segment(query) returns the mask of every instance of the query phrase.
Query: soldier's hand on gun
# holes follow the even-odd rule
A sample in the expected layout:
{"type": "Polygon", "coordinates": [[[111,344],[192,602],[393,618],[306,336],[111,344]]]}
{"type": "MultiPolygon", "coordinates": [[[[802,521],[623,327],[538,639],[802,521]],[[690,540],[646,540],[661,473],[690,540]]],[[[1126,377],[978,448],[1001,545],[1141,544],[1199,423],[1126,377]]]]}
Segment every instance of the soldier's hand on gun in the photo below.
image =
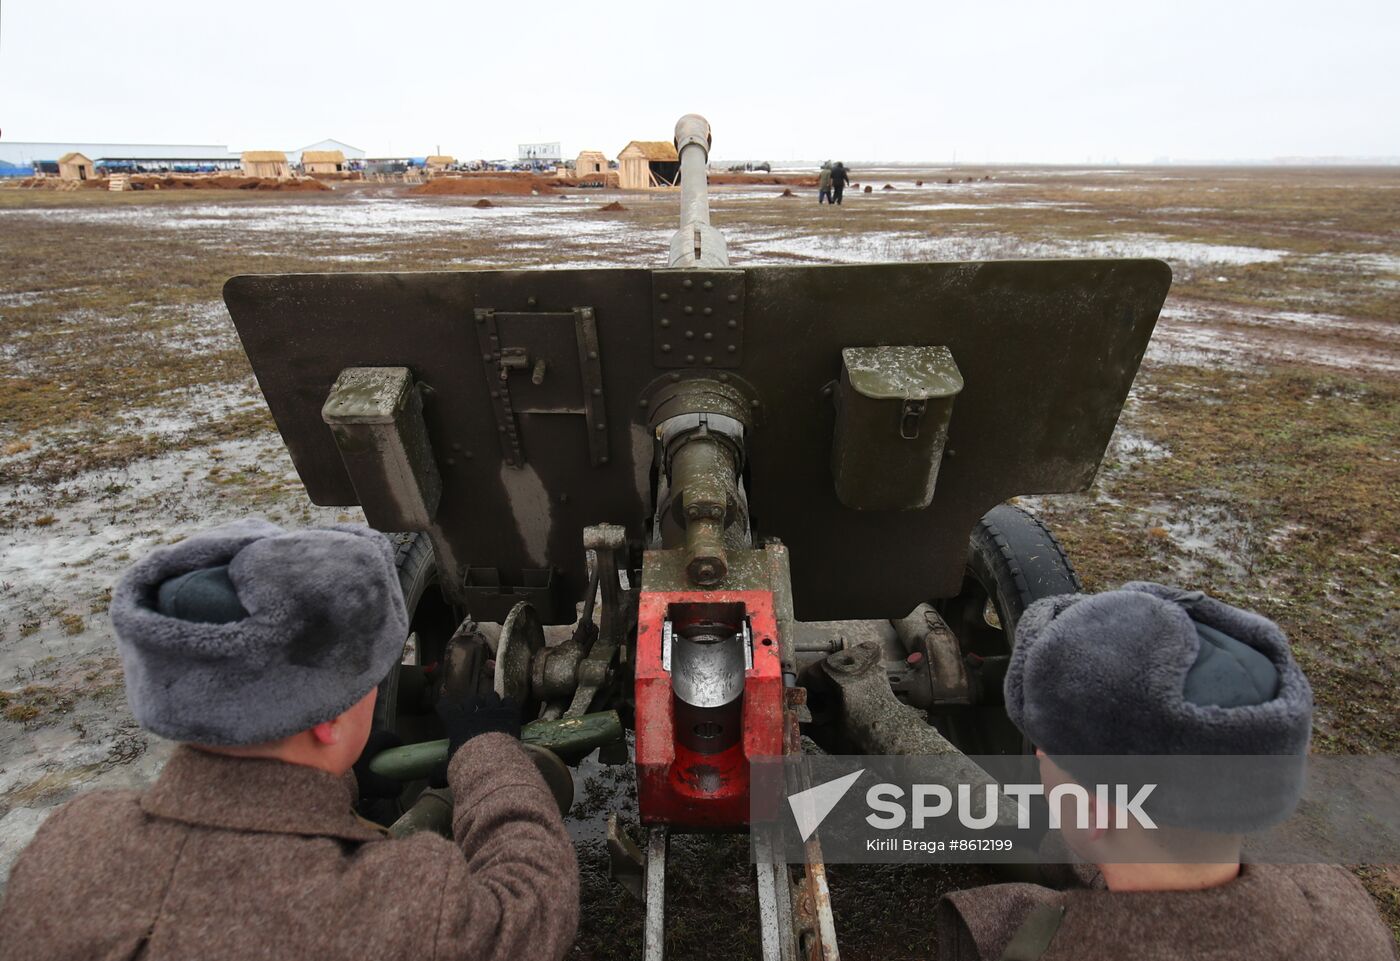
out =
{"type": "Polygon", "coordinates": [[[442,722],[449,744],[447,760],[434,782],[434,786],[445,786],[447,782],[447,767],[458,750],[474,737],[492,732],[504,733],[518,739],[521,733],[521,708],[513,699],[500,697],[493,689],[478,693],[464,694],[444,694],[437,702],[436,711],[442,722]]]}

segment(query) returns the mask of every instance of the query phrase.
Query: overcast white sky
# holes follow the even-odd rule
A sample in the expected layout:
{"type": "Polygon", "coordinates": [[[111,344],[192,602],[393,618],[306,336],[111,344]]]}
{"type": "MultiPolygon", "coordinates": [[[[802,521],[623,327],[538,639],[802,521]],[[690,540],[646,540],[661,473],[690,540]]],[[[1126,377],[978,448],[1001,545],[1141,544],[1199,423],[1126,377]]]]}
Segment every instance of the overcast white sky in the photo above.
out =
{"type": "Polygon", "coordinates": [[[669,139],[675,118],[693,110],[711,119],[717,158],[819,158],[1082,163],[1089,160],[1400,156],[1400,0],[1248,0],[870,2],[708,3],[621,0],[487,3],[173,1],[156,4],[42,0],[0,0],[0,136],[7,140],[226,144],[234,148],[290,149],[331,136],[381,155],[445,152],[464,158],[513,156],[519,141],[562,141],[566,154],[597,148],[612,156],[630,139],[669,139]]]}

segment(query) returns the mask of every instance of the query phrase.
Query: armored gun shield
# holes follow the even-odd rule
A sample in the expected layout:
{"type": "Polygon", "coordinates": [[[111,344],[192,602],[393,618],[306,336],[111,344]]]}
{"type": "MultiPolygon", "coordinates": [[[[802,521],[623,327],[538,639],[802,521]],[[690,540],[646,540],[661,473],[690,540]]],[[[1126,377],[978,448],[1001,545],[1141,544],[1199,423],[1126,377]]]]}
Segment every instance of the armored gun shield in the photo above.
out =
{"type": "Polygon", "coordinates": [[[651,540],[656,411],[675,386],[701,376],[722,386],[748,414],[746,477],[752,528],[790,546],[796,615],[802,620],[902,616],[919,602],[958,591],[970,528],[988,509],[1014,495],[1079,491],[1091,484],[1171,283],[1169,267],[1153,259],[688,269],[621,269],[244,276],[226,283],[225,300],[280,431],[312,500],[321,505],[363,505],[369,520],[404,524],[401,500],[422,500],[421,525],[436,531],[445,588],[483,618],[500,611],[486,599],[532,597],[549,623],[573,620],[572,602],[587,585],[577,532],[602,518],[617,519],[639,545],[651,540]],[[400,429],[422,438],[419,467],[394,491],[359,479],[353,441],[322,418],[328,394],[347,368],[402,368],[421,400],[400,429]],[[942,399],[930,396],[926,354],[888,349],[880,372],[880,352],[852,348],[942,348],[962,386],[942,399]],[[899,502],[899,491],[926,489],[926,502],[899,502]]]}

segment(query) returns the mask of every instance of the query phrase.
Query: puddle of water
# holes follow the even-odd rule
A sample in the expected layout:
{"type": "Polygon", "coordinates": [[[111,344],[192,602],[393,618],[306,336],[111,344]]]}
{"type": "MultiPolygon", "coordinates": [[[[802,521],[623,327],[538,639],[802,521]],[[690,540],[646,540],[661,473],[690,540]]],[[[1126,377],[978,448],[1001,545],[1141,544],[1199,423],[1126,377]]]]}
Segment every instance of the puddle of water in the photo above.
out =
{"type": "Polygon", "coordinates": [[[40,302],[45,299],[46,295],[40,292],[16,292],[14,293],[0,293],[0,309],[7,308],[28,306],[40,302]]]}
{"type": "Polygon", "coordinates": [[[634,735],[630,731],[626,733],[629,757],[628,763],[614,766],[601,764],[596,750],[571,770],[575,787],[574,805],[565,819],[566,827],[575,842],[601,841],[606,838],[607,821],[611,814],[635,816],[637,802],[635,771],[632,760],[635,749],[634,735]]]}
{"type": "Polygon", "coordinates": [[[1201,266],[1209,264],[1245,264],[1277,261],[1287,255],[1286,251],[1241,246],[1172,241],[1141,235],[1091,240],[1051,239],[1032,241],[1009,235],[939,236],[907,231],[876,231],[857,234],[787,235],[772,239],[748,241],[748,249],[758,256],[789,255],[836,263],[917,262],[1055,258],[1160,258],[1176,266],[1201,266]]]}
{"type": "Polygon", "coordinates": [[[1222,505],[1204,504],[1156,503],[1138,512],[1144,530],[1171,541],[1178,550],[1171,559],[1174,570],[1170,582],[1186,585],[1199,582],[1203,575],[1214,568],[1222,568],[1231,579],[1245,579],[1254,562],[1253,557],[1259,546],[1259,532],[1222,505]]]}
{"type": "Polygon", "coordinates": [[[1342,369],[1400,373],[1400,326],[1373,321],[1354,320],[1330,314],[1232,308],[1168,300],[1149,346],[1147,360],[1159,363],[1205,364],[1235,369],[1251,369],[1269,361],[1298,361],[1342,369]]]}

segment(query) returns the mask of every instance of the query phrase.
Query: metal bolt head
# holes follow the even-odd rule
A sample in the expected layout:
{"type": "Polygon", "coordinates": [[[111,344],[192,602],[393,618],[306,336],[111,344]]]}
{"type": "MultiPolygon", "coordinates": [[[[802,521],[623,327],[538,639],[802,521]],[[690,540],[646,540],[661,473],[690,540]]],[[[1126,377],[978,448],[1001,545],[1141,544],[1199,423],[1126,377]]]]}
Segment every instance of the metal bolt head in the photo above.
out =
{"type": "Polygon", "coordinates": [[[726,298],[729,303],[736,303],[738,299],[737,294],[731,293],[726,298]]]}
{"type": "Polygon", "coordinates": [[[713,332],[708,331],[704,333],[703,338],[704,340],[709,341],[713,340],[714,337],[713,332]]]}
{"type": "Polygon", "coordinates": [[[686,363],[693,363],[696,357],[692,354],[686,356],[686,363]]]}
{"type": "Polygon", "coordinates": [[[693,280],[688,278],[683,280],[682,285],[684,289],[691,289],[693,286],[693,280]]]}
{"type": "Polygon", "coordinates": [[[714,284],[711,280],[707,280],[703,282],[703,289],[708,290],[713,289],[714,284]]]}
{"type": "Polygon", "coordinates": [[[727,352],[732,354],[737,353],[738,349],[736,345],[732,344],[727,345],[727,352]]]}
{"type": "Polygon", "coordinates": [[[598,352],[594,350],[590,350],[588,353],[588,359],[598,359],[598,352]]]}
{"type": "Polygon", "coordinates": [[[689,315],[694,313],[694,308],[690,305],[685,305],[683,310],[685,314],[689,315]]]}
{"type": "Polygon", "coordinates": [[[661,292],[659,295],[659,300],[663,302],[669,301],[670,297],[669,293],[661,292]]]}
{"type": "Polygon", "coordinates": [[[670,326],[671,322],[669,318],[661,318],[659,321],[659,326],[665,328],[670,326]]]}
{"type": "Polygon", "coordinates": [[[727,326],[731,329],[737,329],[738,325],[738,321],[734,319],[730,319],[727,323],[727,326]]]}
{"type": "Polygon", "coordinates": [[[684,332],[685,338],[689,340],[694,338],[694,331],[688,330],[684,332]]]}
{"type": "Polygon", "coordinates": [[[592,388],[591,392],[593,396],[602,396],[602,389],[598,387],[594,387],[596,388],[592,388]]]}
{"type": "Polygon", "coordinates": [[[606,431],[606,423],[600,422],[596,424],[596,430],[601,431],[606,431]]]}
{"type": "Polygon", "coordinates": [[[669,353],[672,349],[670,343],[664,343],[660,345],[660,350],[664,353],[669,353]]]}
{"type": "Polygon", "coordinates": [[[714,363],[714,358],[710,355],[706,355],[703,359],[704,363],[709,364],[714,363]]]}
{"type": "Polygon", "coordinates": [[[528,307],[536,307],[538,302],[537,298],[532,296],[533,297],[528,297],[526,302],[528,307]]]}
{"type": "Polygon", "coordinates": [[[713,307],[705,307],[702,311],[704,315],[709,316],[713,314],[713,307]]]}

